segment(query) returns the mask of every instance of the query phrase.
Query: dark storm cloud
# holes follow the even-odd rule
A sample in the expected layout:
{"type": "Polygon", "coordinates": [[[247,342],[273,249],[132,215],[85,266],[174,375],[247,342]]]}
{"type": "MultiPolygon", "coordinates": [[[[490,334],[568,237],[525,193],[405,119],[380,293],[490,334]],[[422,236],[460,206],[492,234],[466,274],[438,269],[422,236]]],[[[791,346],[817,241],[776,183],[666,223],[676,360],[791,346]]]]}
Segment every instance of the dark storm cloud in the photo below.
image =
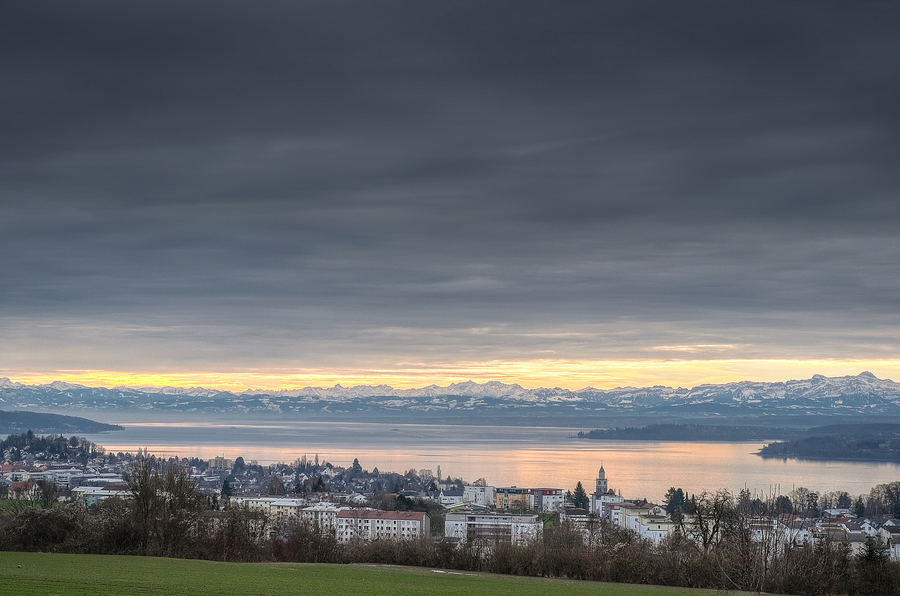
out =
{"type": "Polygon", "coordinates": [[[646,355],[654,345],[723,341],[744,346],[736,355],[826,356],[840,352],[896,357],[900,279],[900,154],[899,8],[889,3],[522,3],[152,3],[95,3],[22,4],[4,9],[0,34],[0,251],[0,294],[6,338],[24,361],[57,336],[85,347],[82,366],[105,366],[97,346],[143,342],[158,349],[149,359],[164,362],[208,352],[212,357],[353,359],[354,355],[434,353],[438,357],[646,355]]]}

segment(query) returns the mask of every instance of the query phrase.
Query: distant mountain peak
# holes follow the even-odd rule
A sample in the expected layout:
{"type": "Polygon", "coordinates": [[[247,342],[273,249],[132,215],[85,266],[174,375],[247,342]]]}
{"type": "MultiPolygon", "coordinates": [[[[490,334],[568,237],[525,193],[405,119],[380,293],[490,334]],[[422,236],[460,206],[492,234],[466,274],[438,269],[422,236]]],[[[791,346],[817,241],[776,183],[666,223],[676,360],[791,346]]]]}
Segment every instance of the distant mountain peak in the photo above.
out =
{"type": "Polygon", "coordinates": [[[826,415],[888,414],[900,417],[900,384],[865,371],[855,376],[829,377],[818,374],[809,379],[778,382],[741,381],[723,384],[702,384],[689,389],[664,386],[642,387],[623,387],[607,390],[588,387],[580,390],[553,388],[524,389],[521,385],[492,381],[480,383],[470,380],[441,387],[434,384],[416,389],[395,389],[387,385],[370,385],[319,387],[285,390],[247,390],[240,393],[199,387],[94,388],[58,381],[45,385],[24,385],[0,377],[0,399],[6,407],[93,410],[137,409],[204,414],[286,413],[366,416],[366,412],[396,413],[406,415],[450,413],[475,419],[482,415],[501,416],[541,416],[556,413],[580,419],[584,416],[649,413],[662,416],[746,416],[812,413],[826,415]]]}
{"type": "Polygon", "coordinates": [[[85,386],[77,384],[70,383],[62,381],[54,381],[46,385],[54,390],[61,391],[85,388],[85,386]]]}

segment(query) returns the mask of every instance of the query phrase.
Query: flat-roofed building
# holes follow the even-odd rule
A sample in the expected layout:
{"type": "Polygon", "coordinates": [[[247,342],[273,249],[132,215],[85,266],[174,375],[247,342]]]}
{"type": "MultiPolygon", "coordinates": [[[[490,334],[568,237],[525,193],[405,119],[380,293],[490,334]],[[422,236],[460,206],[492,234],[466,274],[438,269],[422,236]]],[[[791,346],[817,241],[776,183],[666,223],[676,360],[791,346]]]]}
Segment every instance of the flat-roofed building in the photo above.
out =
{"type": "Polygon", "coordinates": [[[507,510],[511,509],[520,510],[528,510],[531,506],[531,497],[530,490],[526,488],[519,488],[514,486],[512,487],[501,487],[495,489],[495,507],[499,510],[507,510]]]}
{"type": "Polygon", "coordinates": [[[563,488],[522,488],[514,487],[495,488],[495,507],[499,510],[512,510],[553,512],[561,510],[564,506],[565,498],[563,488]]]}
{"type": "Polygon", "coordinates": [[[343,507],[330,503],[321,502],[317,504],[300,509],[298,516],[301,522],[309,523],[323,530],[331,530],[335,528],[335,522],[337,514],[341,511],[351,509],[347,507],[343,507]]]}
{"type": "Polygon", "coordinates": [[[370,541],[379,540],[405,540],[425,538],[430,537],[430,517],[426,512],[404,511],[384,511],[368,509],[346,509],[336,513],[335,520],[335,529],[338,540],[342,542],[350,542],[354,540],[370,541]]]}
{"type": "Polygon", "coordinates": [[[463,492],[463,501],[466,502],[484,506],[495,506],[495,490],[493,486],[465,486],[463,492]]]}
{"type": "Polygon", "coordinates": [[[298,519],[300,510],[308,503],[305,499],[295,499],[283,498],[269,502],[268,514],[279,520],[298,519]]]}
{"type": "Polygon", "coordinates": [[[559,488],[534,488],[529,489],[531,493],[530,500],[530,508],[535,511],[548,512],[557,512],[563,510],[565,503],[565,497],[563,489],[559,488]]]}
{"type": "Polygon", "coordinates": [[[540,536],[543,525],[536,514],[514,514],[465,512],[463,513],[447,513],[445,520],[445,537],[458,539],[462,543],[480,540],[490,543],[509,543],[519,545],[525,544],[540,536]]]}

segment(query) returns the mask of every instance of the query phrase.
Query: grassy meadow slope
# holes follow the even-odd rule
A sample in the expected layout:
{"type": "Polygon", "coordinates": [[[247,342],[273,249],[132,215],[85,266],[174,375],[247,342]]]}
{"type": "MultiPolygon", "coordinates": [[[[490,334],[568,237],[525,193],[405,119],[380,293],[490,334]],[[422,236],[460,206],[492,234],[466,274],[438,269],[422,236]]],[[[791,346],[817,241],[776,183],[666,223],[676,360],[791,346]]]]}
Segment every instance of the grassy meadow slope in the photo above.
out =
{"type": "Polygon", "coordinates": [[[83,595],[130,596],[135,594],[244,596],[261,595],[419,596],[428,593],[444,596],[470,596],[488,594],[499,596],[645,596],[722,595],[720,591],[518,577],[414,568],[367,565],[286,564],[245,564],[141,557],[2,552],[0,556],[0,594],[39,596],[52,595],[79,596],[83,595]]]}

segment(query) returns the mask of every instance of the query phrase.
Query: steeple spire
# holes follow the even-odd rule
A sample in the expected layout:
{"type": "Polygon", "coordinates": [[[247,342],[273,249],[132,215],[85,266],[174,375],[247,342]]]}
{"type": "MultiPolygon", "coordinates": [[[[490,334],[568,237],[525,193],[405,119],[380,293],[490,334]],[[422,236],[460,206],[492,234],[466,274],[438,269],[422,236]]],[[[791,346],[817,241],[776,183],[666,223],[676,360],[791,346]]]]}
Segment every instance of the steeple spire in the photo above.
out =
{"type": "Polygon", "coordinates": [[[605,470],[601,460],[601,466],[599,470],[598,477],[596,481],[596,489],[595,493],[598,495],[602,495],[608,493],[608,479],[607,481],[605,470]]]}

